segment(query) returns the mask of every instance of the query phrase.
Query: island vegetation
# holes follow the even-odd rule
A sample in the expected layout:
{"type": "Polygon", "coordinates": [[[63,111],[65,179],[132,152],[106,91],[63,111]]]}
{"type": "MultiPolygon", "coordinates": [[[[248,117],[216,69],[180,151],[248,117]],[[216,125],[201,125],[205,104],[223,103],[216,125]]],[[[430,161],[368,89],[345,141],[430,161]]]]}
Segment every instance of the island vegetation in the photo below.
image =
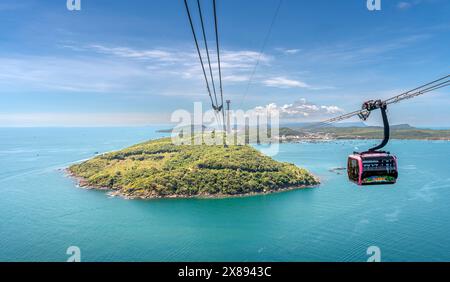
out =
{"type": "Polygon", "coordinates": [[[240,146],[174,145],[168,137],[135,145],[119,151],[102,154],[82,163],[73,165],[68,168],[69,173],[79,180],[80,186],[101,189],[110,189],[116,194],[131,198],[197,197],[216,197],[246,195],[261,193],[268,193],[299,188],[310,187],[319,184],[318,180],[306,170],[298,167],[293,164],[277,162],[248,145],[240,146]]]}

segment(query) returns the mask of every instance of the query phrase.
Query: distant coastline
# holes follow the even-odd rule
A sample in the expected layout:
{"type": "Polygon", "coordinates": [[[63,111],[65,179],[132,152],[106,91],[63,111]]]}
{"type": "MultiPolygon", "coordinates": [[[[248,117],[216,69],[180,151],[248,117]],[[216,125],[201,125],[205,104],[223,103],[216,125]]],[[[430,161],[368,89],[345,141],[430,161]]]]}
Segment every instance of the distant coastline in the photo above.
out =
{"type": "MultiPolygon", "coordinates": [[[[314,128],[310,130],[306,130],[303,128],[290,128],[284,127],[279,130],[279,141],[284,142],[309,141],[340,140],[362,140],[383,139],[383,129],[380,127],[369,126],[361,127],[350,126],[352,127],[330,127],[314,128]]],[[[390,139],[405,140],[437,140],[450,141],[450,130],[423,129],[414,127],[407,124],[402,124],[400,125],[395,125],[390,127],[390,139]]]]}
{"type": "MultiPolygon", "coordinates": [[[[291,125],[280,128],[278,136],[273,137],[276,141],[283,142],[314,142],[338,140],[364,140],[383,139],[383,128],[374,126],[366,126],[358,124],[357,126],[352,123],[351,126],[319,127],[317,128],[307,125],[291,125]]],[[[450,129],[443,129],[421,128],[414,127],[407,124],[391,125],[390,132],[390,139],[405,140],[428,140],[432,141],[437,140],[450,141],[450,129]]],[[[206,127],[192,126],[192,132],[209,131],[215,130],[206,127]]],[[[164,129],[156,131],[160,133],[171,133],[173,129],[164,129]]],[[[244,129],[236,129],[243,132],[244,129]]]]}

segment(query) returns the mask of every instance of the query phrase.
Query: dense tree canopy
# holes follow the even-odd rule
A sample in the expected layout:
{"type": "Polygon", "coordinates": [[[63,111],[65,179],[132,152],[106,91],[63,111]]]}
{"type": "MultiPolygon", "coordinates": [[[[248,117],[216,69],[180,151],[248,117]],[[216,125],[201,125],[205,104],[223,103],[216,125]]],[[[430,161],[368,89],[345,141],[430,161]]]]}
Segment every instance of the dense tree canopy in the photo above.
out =
{"type": "Polygon", "coordinates": [[[222,195],[233,195],[270,192],[283,189],[310,186],[318,184],[316,178],[304,169],[299,168],[292,164],[277,162],[249,146],[230,146],[226,148],[222,146],[190,145],[177,146],[172,144],[170,138],[164,138],[135,145],[120,151],[103,154],[82,163],[71,166],[68,170],[74,175],[83,179],[83,185],[99,188],[107,188],[120,191],[123,195],[142,198],[178,196],[182,197],[222,195]]]}

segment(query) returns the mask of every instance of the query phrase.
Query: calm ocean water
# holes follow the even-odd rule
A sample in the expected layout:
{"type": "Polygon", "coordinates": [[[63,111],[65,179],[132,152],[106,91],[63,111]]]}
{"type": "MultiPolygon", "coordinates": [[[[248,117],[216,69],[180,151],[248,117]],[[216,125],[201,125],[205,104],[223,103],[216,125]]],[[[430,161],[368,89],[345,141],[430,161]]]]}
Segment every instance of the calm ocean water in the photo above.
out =
{"type": "Polygon", "coordinates": [[[154,128],[118,128],[60,129],[31,128],[27,129],[0,129],[0,261],[67,261],[66,249],[70,246],[79,246],[82,261],[353,261],[367,261],[366,249],[370,246],[379,246],[382,261],[450,261],[450,142],[394,141],[387,148],[399,156],[400,178],[396,186],[357,187],[346,180],[346,176],[330,172],[332,168],[345,166],[346,156],[356,148],[364,149],[374,141],[344,141],[319,144],[282,144],[277,160],[295,163],[308,169],[321,178],[322,183],[319,188],[244,198],[216,199],[127,200],[109,197],[105,192],[79,189],[61,170],[73,162],[92,157],[95,153],[119,149],[147,139],[159,137],[154,128]]]}

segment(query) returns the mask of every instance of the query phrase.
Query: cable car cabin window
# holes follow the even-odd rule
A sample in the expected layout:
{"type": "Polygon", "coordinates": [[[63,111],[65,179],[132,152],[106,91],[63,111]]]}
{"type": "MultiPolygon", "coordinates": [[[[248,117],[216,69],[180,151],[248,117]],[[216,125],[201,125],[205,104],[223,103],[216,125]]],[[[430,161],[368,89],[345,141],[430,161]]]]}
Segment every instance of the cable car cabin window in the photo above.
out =
{"type": "Polygon", "coordinates": [[[381,157],[364,157],[362,161],[363,170],[361,178],[363,184],[379,183],[394,183],[398,175],[396,168],[396,163],[394,157],[390,156],[383,156],[381,157]]]}
{"type": "Polygon", "coordinates": [[[357,182],[359,178],[359,165],[357,160],[352,158],[349,158],[348,161],[348,177],[352,180],[357,182]]]}

